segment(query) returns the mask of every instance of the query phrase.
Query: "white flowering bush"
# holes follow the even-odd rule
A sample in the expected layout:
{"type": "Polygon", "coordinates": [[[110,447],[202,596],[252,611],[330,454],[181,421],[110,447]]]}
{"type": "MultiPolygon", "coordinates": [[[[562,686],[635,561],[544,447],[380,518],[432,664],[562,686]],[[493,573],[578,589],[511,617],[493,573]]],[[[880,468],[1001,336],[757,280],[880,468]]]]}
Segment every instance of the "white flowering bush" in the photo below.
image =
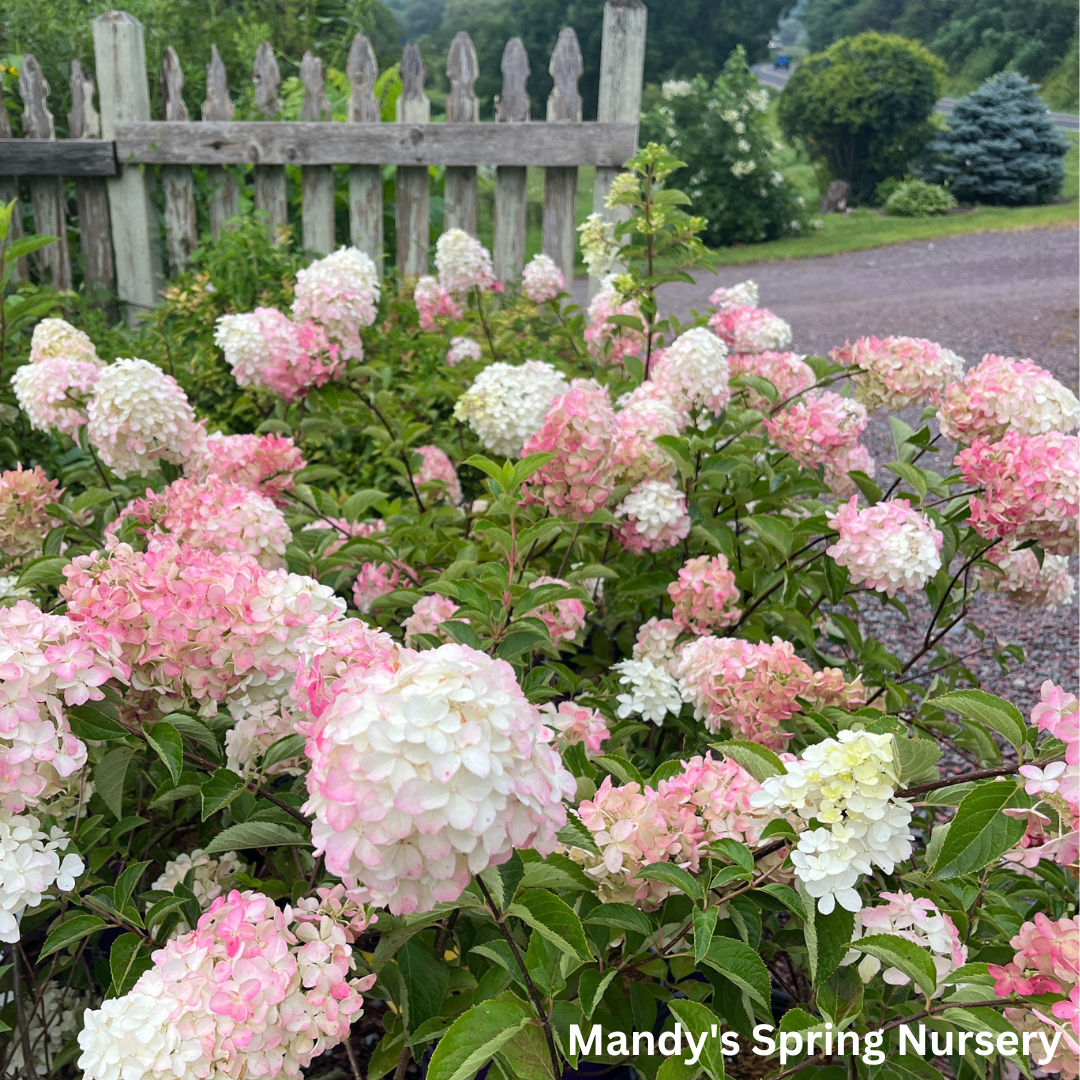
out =
{"type": "MultiPolygon", "coordinates": [[[[521,289],[494,289],[486,251],[464,234],[448,236],[425,283],[375,282],[364,259],[347,250],[313,264],[275,307],[258,291],[245,310],[176,284],[134,359],[51,320],[14,383],[24,408],[14,434],[55,453],[0,472],[0,935],[10,958],[0,974],[0,1072],[114,1080],[413,1076],[559,1079],[623,1067],[651,1080],[725,1076],[719,1048],[690,1064],[664,1057],[660,1035],[721,1029],[748,1041],[763,1023],[794,1033],[881,1034],[882,1063],[864,1077],[982,1079],[1040,1067],[1070,1080],[1078,1074],[1080,705],[1073,688],[1045,683],[1030,714],[980,689],[949,637],[981,590],[1022,612],[1071,603],[1080,480],[1075,400],[1033,361],[991,358],[964,379],[961,359],[917,338],[865,338],[827,358],[784,353],[791,330],[750,281],[721,291],[687,325],[660,317],[654,290],[703,263],[702,224],[669,181],[681,162],[650,144],[611,189],[617,224],[585,223],[593,257],[620,256],[589,316],[575,309],[549,264],[536,261],[521,289]],[[932,1028],[1019,1036],[996,1063],[952,1041],[929,1063],[898,1055],[901,1023],[932,1028]],[[875,462],[860,437],[879,407],[924,407],[918,430],[892,417],[896,460],[875,462]],[[920,631],[909,652],[873,636],[866,608],[897,610],[920,631]],[[206,349],[217,349],[233,398],[216,389],[213,416],[197,409],[206,349]],[[202,326],[197,366],[178,349],[158,366],[157,333],[202,326]],[[37,396],[45,363],[88,374],[66,399],[37,396]],[[988,371],[1025,409],[994,409],[988,371]]],[[[763,1066],[778,1080],[805,1066],[841,1076],[828,1040],[763,1066]]],[[[1016,649],[986,642],[1004,667],[1020,663],[1016,649]]]]}

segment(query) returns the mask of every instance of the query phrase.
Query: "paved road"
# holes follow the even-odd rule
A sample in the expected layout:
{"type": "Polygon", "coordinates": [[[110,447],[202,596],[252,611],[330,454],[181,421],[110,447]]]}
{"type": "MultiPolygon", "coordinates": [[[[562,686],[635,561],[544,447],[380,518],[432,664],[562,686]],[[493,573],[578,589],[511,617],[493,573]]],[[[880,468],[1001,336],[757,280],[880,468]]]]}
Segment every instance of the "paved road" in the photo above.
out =
{"type": "MultiPolygon", "coordinates": [[[[759,64],[752,68],[761,84],[776,89],[783,89],[791,75],[791,69],[777,69],[771,65],[759,64]]],[[[1058,129],[1075,132],[1080,130],[1080,116],[1074,114],[1050,111],[1050,115],[1058,129]]],[[[945,115],[951,115],[959,99],[946,97],[937,101],[936,112],[945,115]]]]}

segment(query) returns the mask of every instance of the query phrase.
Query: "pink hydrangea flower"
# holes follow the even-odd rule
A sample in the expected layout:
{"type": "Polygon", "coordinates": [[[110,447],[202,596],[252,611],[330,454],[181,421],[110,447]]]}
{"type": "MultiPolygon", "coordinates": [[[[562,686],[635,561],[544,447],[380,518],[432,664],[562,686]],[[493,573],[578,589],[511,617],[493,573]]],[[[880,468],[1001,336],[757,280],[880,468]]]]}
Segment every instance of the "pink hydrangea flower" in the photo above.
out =
{"type": "Polygon", "coordinates": [[[841,503],[828,519],[830,526],[839,532],[839,539],[825,550],[839,565],[847,568],[854,584],[865,584],[892,597],[899,591],[917,591],[940,570],[943,535],[928,517],[914,510],[905,499],[891,499],[860,510],[857,497],[853,496],[848,503],[841,503]]]}
{"type": "Polygon", "coordinates": [[[977,580],[982,588],[1001,593],[1025,609],[1046,609],[1052,611],[1058,607],[1071,604],[1075,586],[1066,556],[1044,554],[1042,566],[1032,549],[1016,550],[1015,545],[998,545],[988,550],[983,557],[997,569],[980,567],[977,572],[977,580]]]}
{"type": "Polygon", "coordinates": [[[866,702],[866,692],[859,679],[848,685],[838,668],[815,671],[795,654],[792,644],[775,637],[771,643],[753,643],[740,639],[705,636],[679,647],[672,669],[679,682],[685,700],[694,706],[696,719],[702,720],[710,731],[729,729],[736,737],[781,750],[792,735],[781,726],[795,714],[803,711],[796,698],[812,701],[816,705],[855,709],[866,702]]]}
{"type": "Polygon", "coordinates": [[[858,402],[825,390],[818,395],[799,400],[772,416],[765,419],[765,426],[770,438],[778,448],[789,453],[794,460],[805,468],[813,469],[844,453],[854,449],[869,420],[866,408],[858,402]]]}
{"type": "MultiPolygon", "coordinates": [[[[412,646],[414,636],[421,634],[436,634],[441,623],[451,618],[458,609],[458,605],[448,598],[434,593],[419,599],[413,607],[411,615],[404,620],[402,625],[404,631],[406,644],[412,646]]],[[[464,622],[470,622],[465,618],[464,622]]]]}
{"type": "Polygon", "coordinates": [[[87,765],[86,746],[72,734],[63,706],[76,706],[105,697],[100,688],[108,679],[126,680],[130,671],[119,659],[117,646],[108,642],[97,644],[81,638],[78,624],[63,616],[45,614],[28,601],[19,601],[9,608],[0,607],[0,806],[17,814],[50,798],[64,789],[63,781],[87,765]]]}
{"type": "Polygon", "coordinates": [[[21,409],[25,412],[33,429],[41,431],[55,430],[76,439],[80,427],[87,423],[87,405],[96,385],[103,366],[99,361],[62,355],[53,357],[46,357],[18,368],[12,376],[11,384],[21,409]]]}
{"type": "Polygon", "coordinates": [[[483,290],[491,290],[496,286],[490,254],[479,241],[460,228],[451,228],[442,233],[436,244],[435,263],[438,274],[439,284],[451,294],[462,295],[474,287],[483,290]]]}
{"type": "Polygon", "coordinates": [[[397,589],[401,575],[401,565],[396,563],[374,562],[364,562],[361,567],[352,587],[352,594],[354,605],[362,614],[368,614],[377,599],[397,589]]]}
{"type": "Polygon", "coordinates": [[[995,978],[995,993],[1004,996],[1011,991],[1025,995],[1045,993],[1068,994],[1080,981],[1080,917],[1064,918],[1055,921],[1038,911],[1032,921],[1023,923],[1018,934],[1010,940],[1015,952],[1012,964],[1005,966],[989,965],[990,974],[995,978]]]}
{"type": "Polygon", "coordinates": [[[0,473],[0,567],[13,565],[40,553],[45,537],[58,521],[47,512],[47,507],[56,503],[62,493],[56,480],[50,480],[39,465],[25,471],[20,464],[16,469],[0,473]]]}
{"type": "Polygon", "coordinates": [[[614,460],[616,432],[615,414],[606,392],[590,380],[574,380],[569,391],[555,398],[539,430],[524,443],[522,456],[540,452],[552,452],[555,458],[535,471],[524,486],[527,501],[544,504],[554,515],[583,521],[606,504],[615,487],[614,460]]]}
{"type": "Polygon", "coordinates": [[[522,275],[522,293],[535,303],[540,304],[555,299],[566,287],[565,277],[553,259],[544,254],[537,254],[524,268],[522,275]]]}
{"type": "Polygon", "coordinates": [[[219,553],[235,552],[253,556],[267,570],[283,566],[286,547],[292,536],[281,510],[269,499],[251,487],[215,478],[205,480],[179,479],[158,493],[147,488],[146,497],[133,499],[106,531],[111,534],[124,525],[126,520],[133,520],[141,533],[170,534],[176,541],[219,553]]]}
{"type": "Polygon", "coordinates": [[[726,557],[722,553],[712,557],[702,555],[687,561],[679,571],[676,581],[669,584],[667,591],[672,600],[672,619],[677,626],[698,635],[708,634],[712,629],[727,626],[737,622],[741,613],[737,606],[740,594],[726,557]]]}
{"type": "Polygon", "coordinates": [[[295,489],[295,474],[305,467],[306,463],[292,438],[274,433],[264,435],[244,434],[224,435],[220,431],[207,435],[205,452],[191,463],[195,479],[204,480],[214,478],[248,486],[257,490],[283,509],[291,505],[283,493],[295,489]]]}
{"type": "Polygon", "coordinates": [[[1075,429],[1080,421],[1080,406],[1075,395],[1031,359],[1016,359],[987,353],[980,363],[966,373],[961,381],[947,386],[942,396],[937,418],[942,434],[955,441],[969,442],[978,437],[994,443],[1009,429],[1025,435],[1039,435],[1052,431],[1067,432],[1075,429]]]}
{"type": "Polygon", "coordinates": [[[1053,431],[1044,435],[1027,436],[1009,430],[1000,441],[992,444],[980,438],[956,456],[956,462],[966,481],[984,489],[982,496],[971,496],[969,524],[986,539],[1038,540],[1047,553],[1066,556],[1076,553],[1078,545],[1078,515],[1080,511],[1080,439],[1053,431]]]}
{"type": "Polygon", "coordinates": [[[642,356],[645,349],[645,337],[640,330],[607,322],[614,315],[627,315],[641,319],[642,315],[639,305],[634,300],[624,301],[613,284],[613,278],[609,276],[603,282],[587,308],[588,323],[584,331],[584,337],[589,355],[601,363],[612,365],[621,365],[625,356],[642,356]]]}
{"type": "Polygon", "coordinates": [[[399,649],[395,663],[355,668],[340,678],[333,699],[311,727],[306,750],[311,762],[305,812],[313,815],[312,837],[316,853],[325,853],[327,868],[373,903],[388,906],[394,915],[428,911],[438,903],[456,900],[474,874],[508,859],[515,848],[533,847],[544,855],[555,848],[555,831],[566,821],[563,800],[575,793],[575,780],[563,767],[538,710],[523,695],[511,665],[464,646],[449,644],[422,652],[399,649]]]}
{"type": "Polygon", "coordinates": [[[703,757],[694,757],[682,763],[682,772],[660,782],[658,788],[662,795],[676,798],[680,803],[692,805],[702,824],[705,843],[727,838],[752,846],[757,844],[765,827],[775,816],[774,812],[753,807],[749,797],[762,786],[751,774],[733,761],[715,759],[710,752],[703,757]]]}
{"type": "MultiPolygon", "coordinates": [[[[585,607],[581,600],[573,598],[563,598],[541,606],[529,612],[531,616],[539,618],[547,628],[553,644],[557,645],[574,640],[585,626],[585,607]]],[[[557,577],[541,576],[529,585],[530,590],[546,584],[553,584],[570,588],[569,583],[557,577]]]]}
{"type": "Polygon", "coordinates": [[[437,329],[437,320],[456,321],[463,317],[464,310],[447,289],[442,286],[436,278],[429,276],[423,276],[418,279],[414,289],[413,298],[417,308],[421,330],[429,331],[437,329]]]}
{"type": "Polygon", "coordinates": [[[680,416],[665,396],[649,396],[639,393],[639,386],[631,394],[615,418],[616,429],[614,459],[614,466],[618,482],[634,485],[646,479],[670,480],[676,471],[674,461],[666,451],[654,441],[661,435],[677,436],[680,428],[680,416]]]}
{"type": "Polygon", "coordinates": [[[455,505],[460,504],[463,496],[459,479],[451,459],[441,448],[433,445],[426,445],[414,449],[413,453],[421,455],[422,462],[414,477],[417,485],[438,484],[439,500],[455,505]]]}
{"type": "Polygon", "coordinates": [[[662,394],[666,395],[676,411],[687,417],[700,409],[704,409],[718,417],[730,402],[729,373],[726,347],[718,337],[703,327],[695,327],[678,336],[672,344],[653,357],[650,379],[662,394]]]}
{"type": "MultiPolygon", "coordinates": [[[[787,352],[766,351],[754,354],[730,354],[728,358],[730,377],[754,376],[768,380],[777,390],[776,403],[781,403],[809,390],[817,381],[813,370],[805,363],[803,355],[787,352]]],[[[774,406],[765,395],[752,387],[748,386],[742,389],[747,407],[767,413],[774,406]]]]}
{"type": "Polygon", "coordinates": [[[182,1074],[196,1077],[204,1072],[233,1080],[249,1077],[298,1077],[311,1061],[349,1036],[350,1027],[362,1014],[363,992],[370,988],[377,976],[352,977],[356,964],[352,949],[357,937],[373,919],[329,889],[301,903],[296,913],[288,906],[281,910],[264,894],[234,891],[215,899],[194,930],[171,940],[152,954],[153,966],[140,977],[128,995],[107,1000],[99,1010],[88,1010],[79,1042],[83,1052],[78,1065],[88,1080],[110,1080],[120,1067],[122,1075],[156,1075],[141,1058],[147,1049],[168,1047],[182,1074]],[[127,1013],[138,1019],[138,1038],[131,1037],[127,1013]]]}
{"type": "Polygon", "coordinates": [[[790,344],[792,337],[790,325],[767,309],[744,305],[735,304],[723,307],[710,317],[709,324],[731,352],[742,354],[782,351],[790,344]]]}
{"type": "Polygon", "coordinates": [[[1041,686],[1041,700],[1031,711],[1031,721],[1039,730],[1046,731],[1052,736],[1066,744],[1066,762],[1071,765],[1080,765],[1080,699],[1047,679],[1041,686]]]}
{"type": "Polygon", "coordinates": [[[550,703],[543,704],[540,709],[544,722],[557,733],[560,745],[564,746],[583,745],[588,756],[600,754],[602,743],[611,736],[604,717],[600,712],[580,705],[572,701],[562,701],[557,707],[550,703]]]}
{"type": "Polygon", "coordinates": [[[692,806],[682,801],[678,792],[662,795],[652,787],[632,783],[615,787],[608,775],[592,799],[580,802],[578,813],[600,851],[600,855],[570,846],[566,853],[581,865],[587,875],[597,881],[602,901],[629,903],[649,911],[656,909],[673,890],[661,881],[638,879],[639,870],[650,864],[669,862],[692,871],[697,869],[703,830],[692,806]]]}
{"type": "Polygon", "coordinates": [[[635,554],[647,551],[657,552],[667,550],[677,545],[689,535],[691,524],[684,493],[667,480],[645,480],[635,486],[615,511],[615,516],[622,519],[616,533],[619,543],[627,550],[635,554]]]}
{"type": "Polygon", "coordinates": [[[856,397],[872,412],[883,408],[896,410],[919,404],[937,404],[944,389],[963,375],[965,360],[938,344],[924,339],[894,336],[884,338],[864,337],[831,351],[830,356],[835,362],[860,369],[854,380],[856,397]]]}
{"type": "Polygon", "coordinates": [[[261,700],[285,697],[296,675],[297,641],[320,616],[342,617],[343,605],[330,588],[303,576],[263,568],[253,557],[233,552],[215,553],[177,542],[172,536],[150,535],[145,553],[111,538],[106,551],[76,557],[63,571],[67,580],[59,589],[67,604],[67,617],[79,624],[81,636],[130,667],[133,691],[176,702],[176,708],[191,700],[211,716],[216,704],[248,695],[261,700]]]}
{"type": "Polygon", "coordinates": [[[294,318],[300,322],[311,320],[321,325],[330,339],[338,345],[343,359],[361,359],[364,353],[359,331],[374,324],[380,293],[378,274],[373,260],[366,254],[353,247],[343,247],[298,272],[292,309],[294,318]]]}
{"type": "Polygon", "coordinates": [[[297,323],[277,309],[259,307],[250,313],[225,315],[218,319],[215,331],[215,341],[223,351],[238,385],[259,387],[281,397],[287,402],[295,401],[312,389],[339,378],[345,369],[345,359],[336,343],[332,344],[325,329],[311,319],[297,323]]]}
{"type": "Polygon", "coordinates": [[[850,448],[839,450],[824,462],[824,481],[832,493],[843,498],[848,498],[857,491],[857,486],[849,474],[854,471],[860,471],[872,479],[876,473],[876,464],[868,449],[860,443],[850,448]]]}
{"type": "Polygon", "coordinates": [[[453,367],[466,360],[479,361],[482,357],[482,350],[480,344],[471,338],[460,336],[451,338],[450,347],[446,356],[448,366],[453,367]]]}

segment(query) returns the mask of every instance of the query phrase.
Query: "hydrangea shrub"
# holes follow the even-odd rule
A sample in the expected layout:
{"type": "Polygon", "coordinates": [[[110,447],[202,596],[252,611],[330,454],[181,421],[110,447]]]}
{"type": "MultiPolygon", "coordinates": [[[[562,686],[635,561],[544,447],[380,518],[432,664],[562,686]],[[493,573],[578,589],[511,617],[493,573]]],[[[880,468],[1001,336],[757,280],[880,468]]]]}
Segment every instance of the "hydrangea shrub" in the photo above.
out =
{"type": "MultiPolygon", "coordinates": [[[[1078,1072],[1077,862],[1080,843],[1080,704],[1072,688],[1045,683],[1029,714],[979,688],[949,637],[982,589],[1023,610],[1070,604],[1080,496],[1076,399],[1033,361],[987,357],[974,368],[932,341],[869,337],[820,358],[787,353],[792,331],[747,282],[720,291],[690,324],[660,316],[655,289],[702,262],[701,225],[668,180],[681,163],[651,144],[611,188],[619,222],[588,221],[581,232],[594,264],[617,257],[602,304],[577,312],[548,261],[531,263],[520,291],[496,289],[487,252],[466,234],[445,233],[428,279],[378,284],[359,252],[341,251],[304,269],[286,305],[217,312],[220,360],[235,370],[236,416],[261,415],[253,431],[224,432],[194,408],[183,384],[147,359],[117,358],[71,326],[43,319],[16,382],[28,421],[64,448],[58,476],[33,463],[0,473],[0,938],[9,945],[0,1051],[11,1068],[105,1080],[368,1076],[563,1078],[624,1066],[651,1080],[725,1074],[719,1050],[695,1067],[663,1056],[661,1035],[715,1028],[749,1041],[759,1025],[881,1036],[881,1078],[931,1076],[942,1058],[965,1080],[1038,1065],[1072,1079],[1078,1072]],[[991,1062],[950,1042],[934,1065],[899,1056],[899,1027],[910,1020],[945,1032],[1015,1033],[1017,1053],[991,1062]],[[872,411],[924,408],[918,430],[892,417],[897,460],[875,463],[860,439],[872,411]],[[892,607],[920,626],[919,646],[899,654],[859,617],[867,607],[892,607]],[[50,364],[73,373],[65,399],[40,395],[50,364]]],[[[818,1044],[805,1060],[765,1063],[777,1080],[807,1065],[838,1076],[836,1055],[818,1044]]],[[[178,289],[156,326],[193,317],[178,289]]],[[[1017,650],[986,643],[1007,668],[1017,650]]]]}

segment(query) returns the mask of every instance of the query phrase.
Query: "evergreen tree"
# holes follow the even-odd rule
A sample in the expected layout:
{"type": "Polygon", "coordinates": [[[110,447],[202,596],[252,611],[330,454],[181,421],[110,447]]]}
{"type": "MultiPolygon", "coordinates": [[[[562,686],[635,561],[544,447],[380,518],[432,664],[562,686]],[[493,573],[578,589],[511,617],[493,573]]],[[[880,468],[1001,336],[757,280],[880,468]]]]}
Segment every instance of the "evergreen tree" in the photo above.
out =
{"type": "Polygon", "coordinates": [[[1061,192],[1064,179],[1063,158],[1069,147],[1067,140],[1057,131],[1034,85],[1016,73],[1002,73],[989,78],[981,87],[959,101],[949,121],[949,131],[930,147],[941,157],[934,167],[937,178],[946,183],[958,200],[1011,205],[1045,203],[1061,192]]]}

